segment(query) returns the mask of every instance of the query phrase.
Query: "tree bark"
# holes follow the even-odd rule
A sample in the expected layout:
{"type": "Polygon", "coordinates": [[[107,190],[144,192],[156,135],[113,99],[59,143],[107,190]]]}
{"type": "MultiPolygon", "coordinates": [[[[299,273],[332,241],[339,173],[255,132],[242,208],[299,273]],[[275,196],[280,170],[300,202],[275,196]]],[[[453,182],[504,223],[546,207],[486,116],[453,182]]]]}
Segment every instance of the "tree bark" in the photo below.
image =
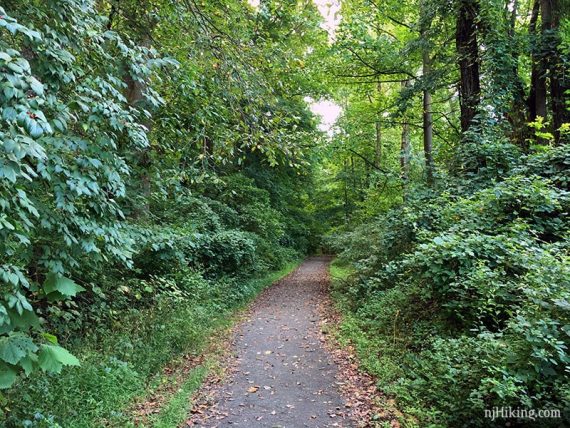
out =
{"type": "Polygon", "coordinates": [[[348,184],[348,160],[344,160],[344,202],[345,224],[349,225],[350,221],[350,209],[349,205],[348,184]]]}
{"type": "MultiPolygon", "coordinates": [[[[407,115],[404,113],[403,117],[401,139],[400,161],[401,173],[401,178],[404,186],[408,183],[409,177],[409,169],[410,147],[410,127],[407,115]]],[[[409,80],[403,80],[402,83],[402,88],[404,89],[409,86],[409,80]]]]}
{"type": "Polygon", "coordinates": [[[566,104],[568,97],[566,93],[570,88],[570,79],[568,76],[569,70],[565,67],[560,47],[562,41],[559,31],[560,22],[563,12],[563,8],[568,7],[565,0],[541,0],[542,18],[542,56],[544,69],[548,71],[547,75],[550,85],[550,95],[552,114],[552,130],[556,144],[561,144],[561,135],[559,130],[563,123],[570,122],[570,113],[566,104]]]}
{"type": "MultiPolygon", "coordinates": [[[[424,48],[422,54],[422,73],[424,81],[423,96],[423,108],[422,112],[423,124],[423,145],[425,162],[426,178],[427,184],[431,186],[434,180],[434,166],[432,150],[433,144],[433,128],[432,105],[432,97],[431,92],[428,86],[429,78],[431,71],[431,61],[428,49],[424,48]]],[[[425,34],[424,30],[421,35],[425,34]]]]}
{"type": "MultiPolygon", "coordinates": [[[[509,47],[509,54],[512,59],[512,66],[511,77],[512,85],[511,101],[506,116],[511,126],[510,134],[510,138],[513,143],[518,145],[526,151],[528,148],[529,129],[526,123],[528,115],[527,103],[524,85],[519,72],[519,61],[520,53],[516,43],[509,47]]],[[[508,38],[511,40],[515,37],[515,29],[518,10],[518,0],[509,0],[505,3],[506,17],[509,17],[509,26],[507,33],[508,38]],[[513,7],[509,16],[509,6],[513,7]]]]}
{"type": "Polygon", "coordinates": [[[479,59],[477,35],[477,22],[479,11],[479,5],[478,0],[459,0],[459,7],[457,19],[456,34],[456,47],[459,59],[460,81],[459,87],[461,118],[461,128],[463,132],[468,130],[477,112],[480,101],[480,82],[479,59]]]}
{"type": "MultiPolygon", "coordinates": [[[[537,28],[537,24],[540,13],[541,5],[541,0],[534,0],[532,12],[529,27],[529,33],[530,43],[533,47],[531,57],[531,79],[529,96],[527,100],[528,113],[528,122],[535,122],[539,116],[546,119],[547,112],[546,105],[546,76],[541,57],[541,38],[538,33],[537,28]]],[[[537,142],[545,143],[544,139],[537,142]]]]}
{"type": "MultiPolygon", "coordinates": [[[[135,217],[147,216],[150,212],[151,181],[150,176],[150,168],[152,164],[151,155],[151,147],[149,146],[139,150],[137,154],[137,165],[140,169],[140,187],[141,193],[144,198],[144,203],[142,207],[135,207],[135,217]]],[[[136,79],[127,71],[125,78],[125,82],[127,86],[126,91],[126,98],[128,103],[134,107],[139,107],[144,101],[144,92],[146,87],[146,83],[136,79]]],[[[151,39],[149,34],[146,34],[141,41],[141,46],[148,47],[151,45],[151,39]]],[[[150,133],[152,124],[149,120],[145,125],[150,133]]]]}
{"type": "MultiPolygon", "coordinates": [[[[381,113],[380,108],[377,113],[377,118],[375,122],[375,133],[376,139],[375,144],[375,148],[374,165],[378,168],[380,167],[382,154],[382,134],[380,117],[381,113]]],[[[378,98],[380,99],[381,95],[381,84],[382,83],[378,82],[377,87],[378,98]]]]}
{"type": "MultiPolygon", "coordinates": [[[[547,113],[547,99],[546,76],[546,65],[544,59],[542,58],[544,54],[544,42],[542,33],[540,37],[535,37],[539,52],[535,60],[535,64],[536,70],[534,70],[534,114],[532,118],[534,121],[538,116],[546,119],[547,113]]],[[[541,10],[544,2],[540,0],[536,0],[537,5],[539,11],[541,10]]],[[[535,21],[533,30],[536,36],[536,23],[535,21]]],[[[541,14],[545,14],[543,10],[541,14]]]]}

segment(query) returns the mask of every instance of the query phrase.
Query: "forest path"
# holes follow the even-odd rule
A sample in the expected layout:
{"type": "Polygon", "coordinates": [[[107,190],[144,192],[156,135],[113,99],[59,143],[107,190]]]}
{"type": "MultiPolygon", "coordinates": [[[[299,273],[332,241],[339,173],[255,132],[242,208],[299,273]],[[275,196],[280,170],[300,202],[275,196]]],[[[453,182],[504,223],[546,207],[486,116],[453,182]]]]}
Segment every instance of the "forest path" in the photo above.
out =
{"type": "Polygon", "coordinates": [[[251,308],[248,319],[238,328],[234,344],[235,365],[229,378],[215,390],[208,401],[215,404],[207,407],[202,404],[190,422],[188,426],[214,427],[348,427],[353,425],[346,416],[344,402],[339,392],[336,377],[338,368],[324,349],[320,340],[318,304],[326,294],[329,280],[328,269],[329,257],[313,257],[304,262],[296,271],[264,291],[251,308]]]}

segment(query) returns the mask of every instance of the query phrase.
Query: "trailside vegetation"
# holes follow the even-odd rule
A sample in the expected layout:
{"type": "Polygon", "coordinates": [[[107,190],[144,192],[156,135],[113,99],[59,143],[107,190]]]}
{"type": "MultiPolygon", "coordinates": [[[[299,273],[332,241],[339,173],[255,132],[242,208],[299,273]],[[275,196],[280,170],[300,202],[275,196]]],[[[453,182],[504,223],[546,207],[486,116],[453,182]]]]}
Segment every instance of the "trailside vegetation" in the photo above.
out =
{"type": "Polygon", "coordinates": [[[334,173],[320,176],[319,198],[337,201],[322,215],[330,220],[329,242],[339,255],[335,293],[346,318],[340,334],[355,345],[365,368],[377,376],[379,390],[397,400],[405,426],[489,427],[511,422],[517,426],[564,426],[570,419],[569,347],[570,343],[570,262],[569,255],[570,210],[569,79],[570,5],[565,1],[382,1],[343,1],[343,20],[331,49],[330,73],[337,77],[335,97],[344,108],[326,165],[334,173]],[[561,418],[504,420],[485,417],[485,410],[502,407],[516,409],[556,409],[561,418]]]}
{"type": "Polygon", "coordinates": [[[48,0],[4,1],[0,7],[0,378],[2,419],[10,426],[123,426],[131,420],[127,409],[132,399],[149,394],[153,381],[172,360],[200,351],[214,328],[226,321],[230,312],[256,294],[278,272],[315,248],[313,225],[305,206],[311,192],[311,147],[306,142],[320,140],[315,121],[302,97],[322,91],[312,78],[310,45],[320,46],[327,35],[319,27],[320,17],[311,2],[266,2],[257,10],[245,2],[48,0]]]}

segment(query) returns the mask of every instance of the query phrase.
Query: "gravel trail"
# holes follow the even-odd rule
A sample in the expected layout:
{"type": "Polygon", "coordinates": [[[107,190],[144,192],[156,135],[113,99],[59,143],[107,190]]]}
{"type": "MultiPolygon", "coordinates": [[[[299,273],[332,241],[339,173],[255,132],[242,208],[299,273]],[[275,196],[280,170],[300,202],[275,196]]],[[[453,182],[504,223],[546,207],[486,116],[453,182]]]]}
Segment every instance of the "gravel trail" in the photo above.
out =
{"type": "Polygon", "coordinates": [[[263,292],[252,307],[247,320],[240,326],[233,345],[236,358],[232,373],[215,392],[214,404],[194,415],[191,426],[214,427],[348,427],[353,426],[346,415],[345,403],[339,392],[336,377],[338,369],[323,347],[320,338],[317,305],[327,291],[329,257],[313,257],[304,262],[296,271],[263,292]]]}

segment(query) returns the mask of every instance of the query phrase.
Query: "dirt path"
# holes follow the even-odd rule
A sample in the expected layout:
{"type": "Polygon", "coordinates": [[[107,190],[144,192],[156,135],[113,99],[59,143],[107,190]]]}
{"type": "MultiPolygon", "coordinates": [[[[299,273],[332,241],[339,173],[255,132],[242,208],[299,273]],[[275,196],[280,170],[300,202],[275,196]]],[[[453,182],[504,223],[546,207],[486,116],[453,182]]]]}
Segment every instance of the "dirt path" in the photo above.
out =
{"type": "Polygon", "coordinates": [[[322,346],[319,336],[319,317],[317,306],[326,290],[328,280],[327,267],[330,259],[314,257],[304,262],[294,273],[265,291],[256,302],[251,310],[249,319],[239,328],[234,345],[236,358],[233,373],[215,392],[212,400],[215,404],[195,415],[191,426],[216,427],[333,427],[353,427],[346,415],[345,403],[340,395],[335,377],[338,369],[322,346]]]}

